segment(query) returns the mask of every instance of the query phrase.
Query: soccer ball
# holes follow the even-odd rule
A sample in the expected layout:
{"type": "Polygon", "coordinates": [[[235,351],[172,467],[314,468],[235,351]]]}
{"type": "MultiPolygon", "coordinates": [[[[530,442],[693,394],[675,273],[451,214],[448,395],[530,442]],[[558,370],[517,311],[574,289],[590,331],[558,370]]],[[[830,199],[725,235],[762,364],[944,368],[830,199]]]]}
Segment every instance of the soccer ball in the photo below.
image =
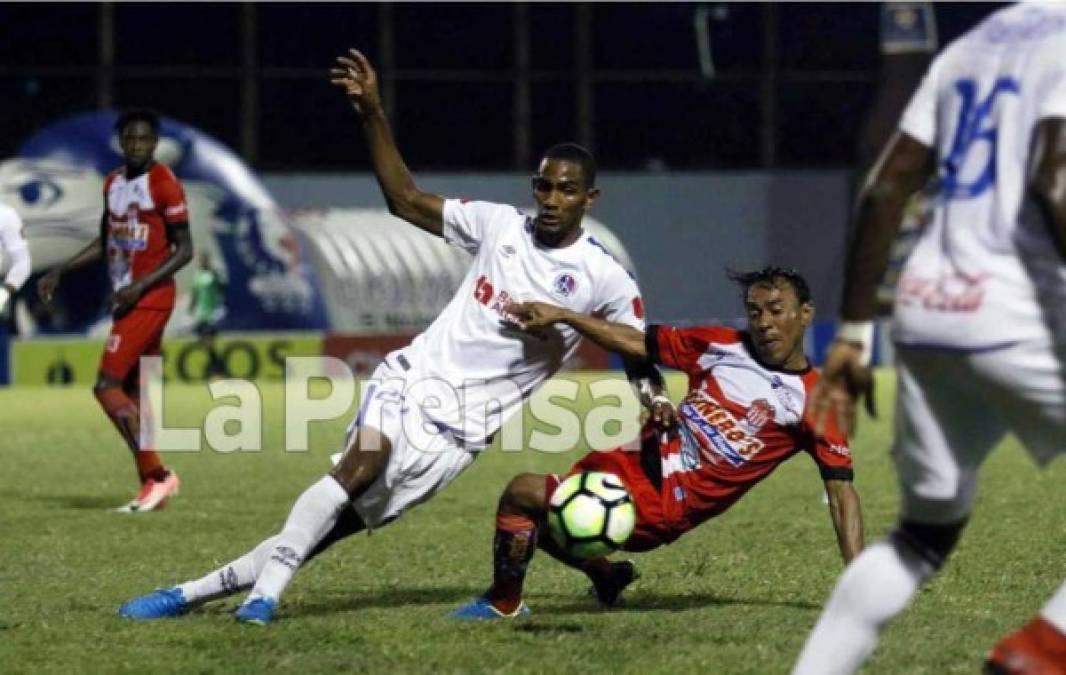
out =
{"type": "Polygon", "coordinates": [[[608,554],[624,544],[634,527],[636,514],[632,499],[620,479],[615,475],[602,472],[587,472],[570,476],[557,487],[550,500],[548,512],[549,531],[554,541],[569,555],[579,558],[594,558],[608,554]]]}

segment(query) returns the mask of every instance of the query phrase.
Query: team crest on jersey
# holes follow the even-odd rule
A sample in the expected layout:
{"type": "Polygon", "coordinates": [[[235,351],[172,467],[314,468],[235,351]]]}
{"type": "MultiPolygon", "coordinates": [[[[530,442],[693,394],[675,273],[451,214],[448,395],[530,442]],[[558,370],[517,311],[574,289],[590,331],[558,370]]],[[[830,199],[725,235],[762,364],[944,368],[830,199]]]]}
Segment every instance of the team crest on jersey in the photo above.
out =
{"type": "Polygon", "coordinates": [[[572,274],[564,272],[558,275],[553,282],[553,293],[562,297],[569,297],[576,291],[577,285],[576,279],[572,274]]]}
{"type": "Polygon", "coordinates": [[[751,434],[755,434],[774,418],[775,410],[771,404],[763,397],[752,402],[742,423],[746,430],[751,434]]]}

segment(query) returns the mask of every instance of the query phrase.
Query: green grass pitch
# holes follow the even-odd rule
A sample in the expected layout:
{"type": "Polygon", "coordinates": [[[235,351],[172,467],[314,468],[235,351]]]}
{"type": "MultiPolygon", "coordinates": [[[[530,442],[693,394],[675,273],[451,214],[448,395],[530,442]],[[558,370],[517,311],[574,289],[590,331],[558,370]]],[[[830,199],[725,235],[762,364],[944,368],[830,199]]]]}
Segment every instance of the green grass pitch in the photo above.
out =
{"type": "MultiPolygon", "coordinates": [[[[183,453],[168,458],[185,482],[182,494],[165,512],[131,516],[107,512],[128,498],[135,487],[131,460],[87,389],[0,389],[0,671],[7,673],[132,672],[540,672],[785,673],[842,567],[814,464],[804,455],[792,459],[730,511],[669,547],[635,557],[644,577],[628,591],[626,609],[601,612],[587,596],[585,579],[542,555],[535,558],[527,583],[527,600],[535,613],[526,621],[463,626],[445,619],[444,614],[483,591],[488,584],[495,501],[508,478],[518,471],[563,471],[583,450],[559,454],[488,452],[443,494],[373,535],[352,537],[303,570],[289,589],[275,623],[265,629],[236,625],[231,614],[237,599],[216,603],[177,620],[135,624],[117,617],[116,608],[129,597],[200,574],[246,550],[279,527],[295,497],[326,469],[328,453],[338,448],[348,417],[316,425],[310,453],[282,453],[281,385],[263,384],[267,412],[262,453],[183,453]]],[[[1066,461],[1040,472],[1012,439],[991,456],[983,474],[974,519],[949,567],[889,630],[865,673],[974,673],[991,643],[1032,616],[1062,579],[1066,557],[1066,461]]],[[[857,486],[863,501],[868,542],[880,537],[893,525],[898,496],[888,450],[894,382],[883,372],[878,385],[883,417],[864,421],[854,442],[857,486]]],[[[204,386],[174,387],[168,389],[167,424],[192,423],[212,405],[204,386]]],[[[684,382],[674,378],[671,391],[679,396],[684,382]]]]}

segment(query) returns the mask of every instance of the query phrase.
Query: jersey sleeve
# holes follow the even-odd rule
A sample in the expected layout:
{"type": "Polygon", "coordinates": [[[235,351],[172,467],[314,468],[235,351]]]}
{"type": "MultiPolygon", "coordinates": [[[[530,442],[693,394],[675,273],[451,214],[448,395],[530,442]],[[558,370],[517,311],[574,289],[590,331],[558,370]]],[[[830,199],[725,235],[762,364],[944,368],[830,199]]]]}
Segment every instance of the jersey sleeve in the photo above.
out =
{"type": "Polygon", "coordinates": [[[713,342],[736,342],[735,331],[719,327],[703,327],[679,328],[652,324],[646,332],[646,346],[649,358],[653,363],[689,372],[702,370],[698,360],[705,354],[713,342]]]}
{"type": "Polygon", "coordinates": [[[927,147],[935,147],[937,123],[937,101],[938,75],[940,59],[938,58],[932,63],[903,113],[899,125],[899,129],[927,147]]]}
{"type": "Polygon", "coordinates": [[[1054,41],[1054,45],[1058,48],[1049,54],[1047,49],[1042,56],[1046,65],[1046,75],[1041,87],[1041,93],[1036,98],[1038,107],[1037,112],[1037,120],[1048,118],[1066,118],[1066,66],[1061,58],[1062,50],[1066,45],[1066,40],[1054,41]]]}
{"type": "Polygon", "coordinates": [[[29,276],[31,271],[31,265],[28,245],[23,235],[22,221],[13,209],[0,208],[0,246],[8,260],[8,270],[3,282],[16,289],[20,288],[29,276]]]}
{"type": "Polygon", "coordinates": [[[806,448],[817,464],[823,480],[839,480],[852,481],[854,476],[851,451],[847,439],[837,428],[835,422],[828,420],[825,435],[815,435],[812,429],[808,429],[810,441],[806,448]]]}
{"type": "Polygon", "coordinates": [[[645,327],[643,302],[636,281],[620,266],[615,266],[613,274],[609,276],[601,292],[601,296],[593,314],[609,321],[627,325],[643,332],[645,327]]]}
{"type": "Polygon", "coordinates": [[[163,215],[164,222],[168,225],[188,221],[188,215],[183,188],[177,178],[169,171],[154,184],[152,196],[157,208],[163,215]]]}
{"type": "Polygon", "coordinates": [[[472,254],[476,254],[482,243],[501,222],[501,217],[516,213],[512,206],[480,201],[470,201],[455,199],[449,199],[444,202],[443,213],[443,237],[445,241],[472,254]]]}

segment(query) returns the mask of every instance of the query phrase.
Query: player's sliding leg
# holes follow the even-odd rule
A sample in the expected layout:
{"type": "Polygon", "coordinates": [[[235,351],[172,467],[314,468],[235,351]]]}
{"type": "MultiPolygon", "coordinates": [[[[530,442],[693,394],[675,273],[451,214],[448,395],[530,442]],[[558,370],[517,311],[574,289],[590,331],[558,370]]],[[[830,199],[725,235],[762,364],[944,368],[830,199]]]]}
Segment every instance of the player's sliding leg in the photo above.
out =
{"type": "Polygon", "coordinates": [[[544,532],[549,476],[528,473],[516,476],[507,486],[499,501],[493,547],[493,583],[484,596],[452,613],[453,618],[466,619],[488,619],[524,615],[530,612],[522,601],[523,584],[530,560],[539,544],[551,555],[561,562],[586,573],[593,581],[598,597],[610,597],[609,604],[613,604],[621,590],[637,576],[631,562],[610,564],[606,559],[586,560],[575,559],[562,552],[544,532]],[[615,581],[625,576],[628,580],[620,584],[615,581]]]}
{"type": "Polygon", "coordinates": [[[881,628],[907,607],[920,585],[933,576],[953,549],[965,525],[965,521],[947,525],[926,525],[904,521],[888,538],[869,547],[853,560],[839,580],[817,624],[808,639],[793,671],[793,675],[841,675],[855,673],[876,647],[881,628]]]}
{"type": "Polygon", "coordinates": [[[589,559],[583,559],[572,557],[562,550],[546,530],[542,528],[539,532],[538,547],[556,560],[587,575],[592,583],[590,594],[594,594],[602,607],[613,607],[619,604],[622,591],[641,576],[632,560],[611,561],[604,557],[589,559]]]}
{"type": "Polygon", "coordinates": [[[324,540],[353,499],[361,495],[384,472],[391,454],[391,442],[372,427],[362,427],[353,435],[345,455],[331,473],[325,476],[305,491],[297,500],[282,530],[277,536],[270,555],[248,597],[238,610],[236,616],[242,623],[267,624],[272,618],[279,598],[304,560],[324,540]]]}
{"type": "MultiPolygon", "coordinates": [[[[167,589],[161,589],[129,601],[120,607],[119,615],[135,619],[158,619],[178,616],[199,605],[251,588],[277,546],[279,538],[275,535],[265,540],[247,553],[198,579],[192,580],[167,589]]],[[[348,509],[343,513],[334,527],[318,545],[308,555],[305,564],[340,540],[365,529],[365,525],[354,510],[348,509]]]]}
{"type": "Polygon", "coordinates": [[[985,672],[994,675],[1027,675],[1031,673],[1066,673],[1066,583],[1064,583],[1043,608],[1039,616],[1028,623],[1023,628],[1000,641],[992,650],[987,661],[985,672]]]}

